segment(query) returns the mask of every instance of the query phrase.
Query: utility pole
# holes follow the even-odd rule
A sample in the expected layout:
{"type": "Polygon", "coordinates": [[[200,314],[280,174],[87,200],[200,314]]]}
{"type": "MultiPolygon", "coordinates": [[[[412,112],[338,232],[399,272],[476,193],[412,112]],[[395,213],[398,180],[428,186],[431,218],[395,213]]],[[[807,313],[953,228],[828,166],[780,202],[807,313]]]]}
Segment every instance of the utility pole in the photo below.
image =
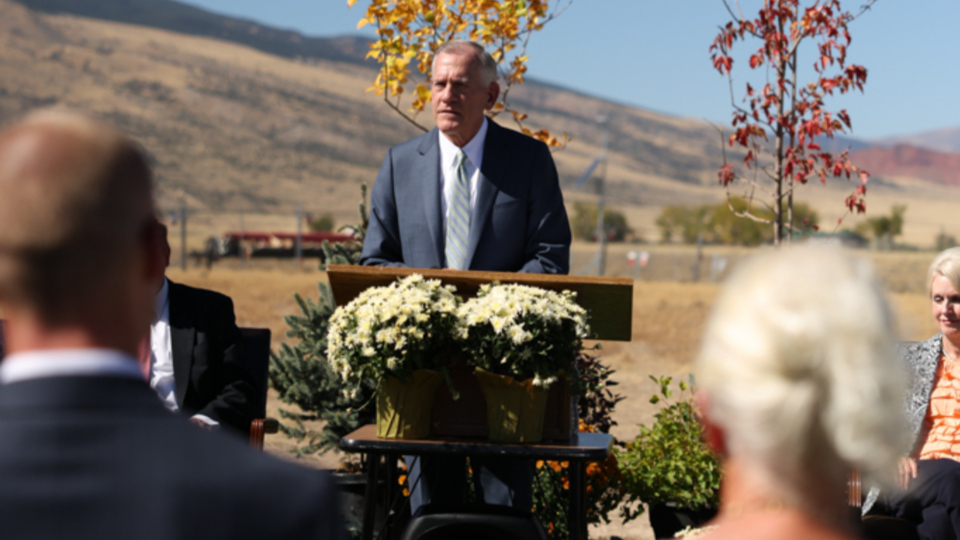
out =
{"type": "Polygon", "coordinates": [[[609,139],[609,130],[606,124],[607,120],[605,116],[598,120],[604,127],[604,137],[602,158],[602,172],[597,181],[598,207],[597,229],[598,243],[598,251],[597,255],[598,267],[598,275],[602,277],[605,273],[607,235],[605,224],[605,180],[607,172],[607,166],[609,139]]]}
{"type": "Polygon", "coordinates": [[[242,269],[245,265],[246,246],[245,233],[244,214],[242,210],[239,215],[239,222],[240,238],[238,241],[238,258],[240,262],[240,266],[242,269]]]}
{"type": "Polygon", "coordinates": [[[303,266],[302,253],[302,203],[298,202],[297,204],[296,217],[297,222],[295,246],[295,253],[298,269],[302,270],[303,266]]]}
{"type": "Polygon", "coordinates": [[[597,117],[597,124],[603,128],[603,146],[602,155],[596,158],[587,169],[575,183],[573,188],[578,189],[590,178],[597,167],[602,164],[603,166],[601,175],[597,177],[598,211],[596,231],[598,246],[598,252],[595,258],[586,265],[580,272],[584,273],[596,264],[599,276],[603,276],[605,272],[606,251],[607,237],[605,225],[605,179],[607,172],[607,165],[609,141],[609,134],[608,117],[602,115],[597,117]]]}
{"type": "Polygon", "coordinates": [[[186,272],[187,264],[186,232],[187,230],[187,208],[185,199],[181,200],[180,217],[181,255],[181,270],[186,272]]]}

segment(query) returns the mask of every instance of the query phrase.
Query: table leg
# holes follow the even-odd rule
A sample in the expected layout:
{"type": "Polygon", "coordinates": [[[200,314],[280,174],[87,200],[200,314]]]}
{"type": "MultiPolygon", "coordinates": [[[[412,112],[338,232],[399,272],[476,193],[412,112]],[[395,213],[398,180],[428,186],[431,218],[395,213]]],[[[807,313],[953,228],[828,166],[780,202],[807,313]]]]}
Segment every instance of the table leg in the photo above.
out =
{"type": "Polygon", "coordinates": [[[587,540],[586,501],[586,485],[585,476],[586,463],[581,461],[570,461],[570,468],[569,516],[568,525],[570,540],[587,540]]]}
{"type": "Polygon", "coordinates": [[[379,479],[381,455],[375,452],[369,452],[367,455],[367,464],[368,468],[365,492],[361,538],[363,540],[372,540],[374,536],[376,524],[377,502],[377,490],[379,479]]]}
{"type": "Polygon", "coordinates": [[[382,497],[382,515],[380,521],[381,524],[386,523],[386,535],[382,538],[393,539],[396,535],[397,518],[395,514],[395,500],[399,492],[399,483],[398,485],[399,472],[397,467],[399,455],[394,453],[385,453],[382,474],[384,478],[384,487],[382,497]]]}

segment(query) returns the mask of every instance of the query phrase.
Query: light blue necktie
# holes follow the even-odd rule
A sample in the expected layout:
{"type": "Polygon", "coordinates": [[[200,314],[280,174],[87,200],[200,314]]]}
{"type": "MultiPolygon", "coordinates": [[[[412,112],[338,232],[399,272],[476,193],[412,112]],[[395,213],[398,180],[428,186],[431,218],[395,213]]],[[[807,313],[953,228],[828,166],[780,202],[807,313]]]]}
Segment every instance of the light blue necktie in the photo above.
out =
{"type": "Polygon", "coordinates": [[[456,156],[456,176],[448,214],[446,236],[445,254],[447,263],[447,267],[460,270],[466,269],[467,246],[470,228],[470,188],[466,169],[467,157],[461,149],[456,156]]]}

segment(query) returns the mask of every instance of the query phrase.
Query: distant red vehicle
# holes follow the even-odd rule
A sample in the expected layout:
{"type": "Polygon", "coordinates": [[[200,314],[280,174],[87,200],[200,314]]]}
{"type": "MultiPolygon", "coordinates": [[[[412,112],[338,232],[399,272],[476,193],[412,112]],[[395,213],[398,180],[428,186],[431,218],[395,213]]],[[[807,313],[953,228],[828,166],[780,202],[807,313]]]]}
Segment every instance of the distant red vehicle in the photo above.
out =
{"type": "MultiPolygon", "coordinates": [[[[297,232],[228,231],[221,238],[212,237],[208,239],[204,251],[190,254],[196,257],[206,258],[209,263],[222,257],[267,258],[295,258],[296,252],[297,232]]],[[[322,245],[325,240],[331,243],[356,241],[353,235],[330,232],[304,232],[300,234],[301,244],[301,253],[304,258],[317,257],[322,261],[324,257],[322,245]]]]}

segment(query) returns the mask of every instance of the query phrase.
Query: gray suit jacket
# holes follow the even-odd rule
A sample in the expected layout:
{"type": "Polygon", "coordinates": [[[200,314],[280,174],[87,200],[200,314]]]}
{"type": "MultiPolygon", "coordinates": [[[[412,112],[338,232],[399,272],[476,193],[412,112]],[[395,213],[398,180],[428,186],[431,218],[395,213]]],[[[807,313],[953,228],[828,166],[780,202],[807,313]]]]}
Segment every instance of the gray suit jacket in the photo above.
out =
{"type": "MultiPolygon", "coordinates": [[[[916,450],[919,435],[929,406],[929,402],[941,352],[941,339],[942,335],[939,333],[924,341],[902,343],[900,347],[900,356],[907,364],[913,380],[913,387],[905,402],[905,408],[911,429],[911,434],[916,450]]],[[[863,505],[863,512],[867,513],[879,497],[879,489],[871,488],[863,505]]]]}
{"type": "MultiPolygon", "coordinates": [[[[501,127],[490,120],[484,147],[483,159],[478,182],[476,205],[472,215],[466,268],[474,270],[567,274],[569,270],[569,250],[571,234],[554,163],[546,145],[522,134],[501,127]]],[[[371,194],[370,220],[360,261],[363,265],[404,266],[422,268],[445,268],[444,222],[441,209],[442,185],[438,131],[435,130],[392,148],[387,154],[371,194]]]]}

